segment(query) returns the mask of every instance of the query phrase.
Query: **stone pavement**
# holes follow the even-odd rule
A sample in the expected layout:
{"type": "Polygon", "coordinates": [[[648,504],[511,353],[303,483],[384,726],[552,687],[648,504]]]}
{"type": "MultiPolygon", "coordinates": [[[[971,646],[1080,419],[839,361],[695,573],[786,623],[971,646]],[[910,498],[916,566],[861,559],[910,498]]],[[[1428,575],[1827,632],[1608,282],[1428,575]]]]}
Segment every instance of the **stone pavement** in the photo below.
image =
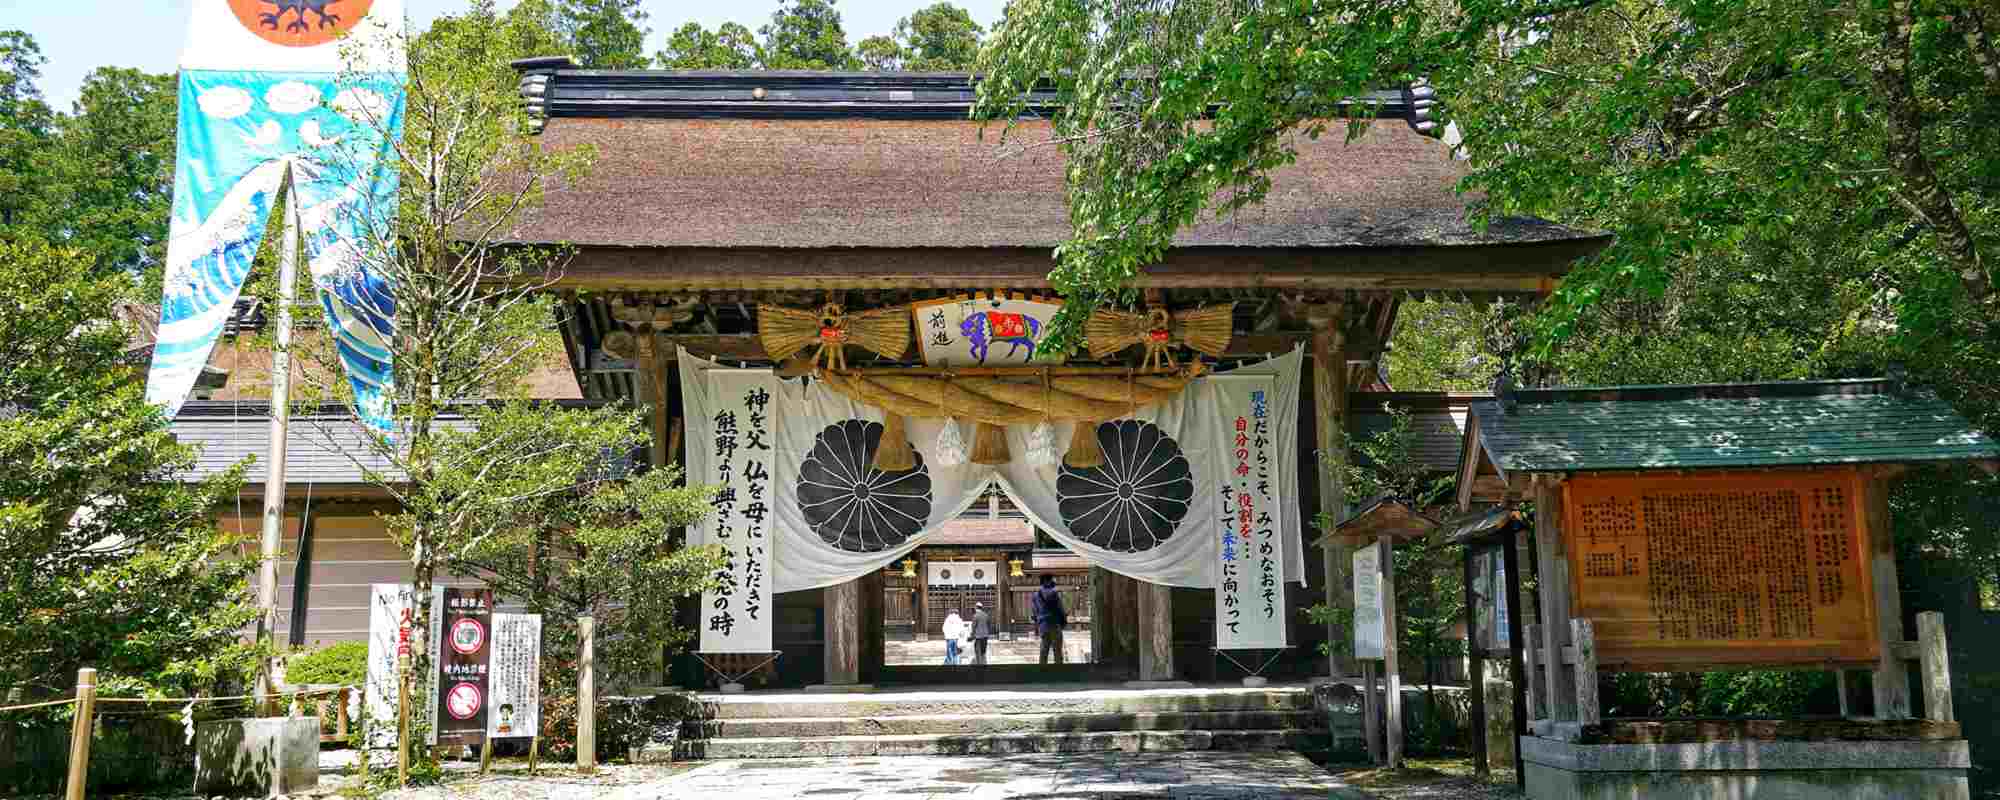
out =
{"type": "Polygon", "coordinates": [[[1054,754],[993,757],[951,756],[715,762],[654,782],[622,787],[609,796],[622,800],[772,800],[802,798],[837,800],[1146,800],[1325,800],[1343,785],[1332,774],[1294,753],[1209,753],[1128,753],[1054,754]]]}

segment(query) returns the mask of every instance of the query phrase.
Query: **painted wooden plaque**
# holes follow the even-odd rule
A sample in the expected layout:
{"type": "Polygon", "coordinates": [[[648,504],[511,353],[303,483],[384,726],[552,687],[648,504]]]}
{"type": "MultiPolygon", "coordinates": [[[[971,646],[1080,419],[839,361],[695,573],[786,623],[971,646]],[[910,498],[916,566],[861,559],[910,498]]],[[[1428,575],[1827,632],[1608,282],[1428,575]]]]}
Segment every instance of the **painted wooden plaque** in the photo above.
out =
{"type": "Polygon", "coordinates": [[[1637,666],[1873,662],[1879,653],[1869,551],[1863,534],[1860,477],[1855,469],[1672,476],[1645,475],[1580,477],[1565,483],[1564,533],[1576,615],[1594,621],[1599,663],[1637,666]]]}
{"type": "Polygon", "coordinates": [[[988,297],[967,299],[944,299],[913,304],[911,308],[920,348],[926,364],[958,366],[1015,366],[1029,364],[1048,331],[1048,326],[1061,306],[1060,302],[1014,297],[988,297]]]}

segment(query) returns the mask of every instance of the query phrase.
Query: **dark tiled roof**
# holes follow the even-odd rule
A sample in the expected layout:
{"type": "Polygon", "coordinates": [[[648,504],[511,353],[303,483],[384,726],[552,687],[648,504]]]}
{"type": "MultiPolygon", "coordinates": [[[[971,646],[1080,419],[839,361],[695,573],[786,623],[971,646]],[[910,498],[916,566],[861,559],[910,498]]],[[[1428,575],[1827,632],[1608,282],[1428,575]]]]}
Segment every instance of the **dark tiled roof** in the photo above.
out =
{"type": "Polygon", "coordinates": [[[1474,403],[1482,448],[1506,472],[1797,466],[2000,459],[2000,444],[1974,428],[1948,404],[1927,393],[1901,392],[1887,379],[1719,385],[1606,387],[1517,391],[1515,407],[1504,414],[1499,400],[1474,403]]]}
{"type": "Polygon", "coordinates": [[[1417,462],[1436,472],[1454,473],[1459,469],[1463,438],[1471,403],[1491,399],[1491,394],[1442,392],[1354,392],[1349,395],[1348,435],[1356,442],[1368,440],[1390,429],[1395,418],[1383,408],[1385,404],[1410,415],[1413,438],[1412,455],[1417,462]]]}
{"type": "MultiPolygon", "coordinates": [[[[254,458],[244,477],[246,485],[265,482],[270,420],[268,402],[219,400],[186,402],[172,424],[172,433],[179,442],[198,446],[199,456],[195,468],[175,476],[179,480],[198,480],[218,473],[249,456],[254,458]]],[[[308,414],[294,413],[287,428],[286,481],[295,486],[309,484],[351,485],[367,483],[363,470],[373,470],[395,478],[387,460],[373,450],[364,428],[341,406],[326,406],[308,414]]],[[[447,411],[436,420],[441,428],[463,430],[470,425],[462,413],[447,411]]],[[[562,405],[590,406],[590,401],[562,401],[562,405]]]]}
{"type": "MultiPolygon", "coordinates": [[[[845,100],[806,118],[743,119],[740,114],[669,114],[638,95],[697,91],[668,85],[686,75],[557,72],[539,92],[559,100],[578,82],[619,83],[599,104],[556,104],[540,138],[548,148],[593,147],[598,157],[589,175],[569,184],[551,183],[542,206],[527,213],[507,237],[513,241],[608,247],[745,248],[1050,248],[1069,239],[1062,152],[1053,146],[1021,147],[1050,138],[1047,122],[1026,120],[1002,143],[1002,126],[964,119],[963,114],[899,116],[882,111],[902,101],[845,100]]],[[[1447,145],[1396,120],[1380,120],[1350,143],[1338,125],[1316,140],[1297,135],[1298,162],[1276,170],[1266,202],[1186,229],[1175,240],[1180,248],[1287,248],[1438,247],[1605,240],[1603,236],[1529,218],[1509,218],[1478,230],[1464,220],[1465,200],[1454,189],[1466,170],[1447,145]]],[[[789,80],[795,94],[856,79],[852,74],[750,74],[764,81],[789,80]]],[[[868,93],[932,91],[882,85],[868,93]]],[[[736,87],[738,105],[753,105],[745,87],[736,87]]],[[[910,82],[926,76],[877,77],[910,82]]]]}

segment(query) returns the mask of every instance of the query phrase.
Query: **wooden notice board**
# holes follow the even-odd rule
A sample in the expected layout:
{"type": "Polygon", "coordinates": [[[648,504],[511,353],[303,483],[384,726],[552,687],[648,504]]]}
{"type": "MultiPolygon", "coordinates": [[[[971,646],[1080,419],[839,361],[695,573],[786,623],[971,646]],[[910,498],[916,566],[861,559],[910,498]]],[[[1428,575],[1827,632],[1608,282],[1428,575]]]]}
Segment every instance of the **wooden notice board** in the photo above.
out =
{"type": "Polygon", "coordinates": [[[1869,550],[1862,523],[1860,473],[1851,467],[1814,470],[1667,475],[1647,474],[1582,476],[1565,482],[1563,524],[1576,616],[1593,620],[1600,664],[1660,667],[1713,665],[1873,663],[1879,654],[1869,550]]]}

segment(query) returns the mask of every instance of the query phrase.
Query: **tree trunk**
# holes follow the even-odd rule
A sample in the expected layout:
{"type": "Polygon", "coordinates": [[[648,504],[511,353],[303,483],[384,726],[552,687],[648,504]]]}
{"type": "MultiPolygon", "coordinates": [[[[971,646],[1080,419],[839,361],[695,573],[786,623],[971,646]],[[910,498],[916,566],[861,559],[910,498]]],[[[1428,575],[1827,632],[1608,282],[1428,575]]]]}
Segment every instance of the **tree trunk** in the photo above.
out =
{"type": "Polygon", "coordinates": [[[1943,257],[1957,269],[1961,285],[1974,303],[1985,307],[1992,295],[1992,286],[1975,239],[1948,190],[1940,182],[1924,146],[1922,116],[1908,71],[1911,59],[1910,40],[1914,23],[1910,0],[1894,0],[1883,33],[1884,54],[1871,69],[1884,106],[1887,132],[1886,154],[1904,186],[1896,196],[1926,223],[1939,243],[1943,257]]]}

